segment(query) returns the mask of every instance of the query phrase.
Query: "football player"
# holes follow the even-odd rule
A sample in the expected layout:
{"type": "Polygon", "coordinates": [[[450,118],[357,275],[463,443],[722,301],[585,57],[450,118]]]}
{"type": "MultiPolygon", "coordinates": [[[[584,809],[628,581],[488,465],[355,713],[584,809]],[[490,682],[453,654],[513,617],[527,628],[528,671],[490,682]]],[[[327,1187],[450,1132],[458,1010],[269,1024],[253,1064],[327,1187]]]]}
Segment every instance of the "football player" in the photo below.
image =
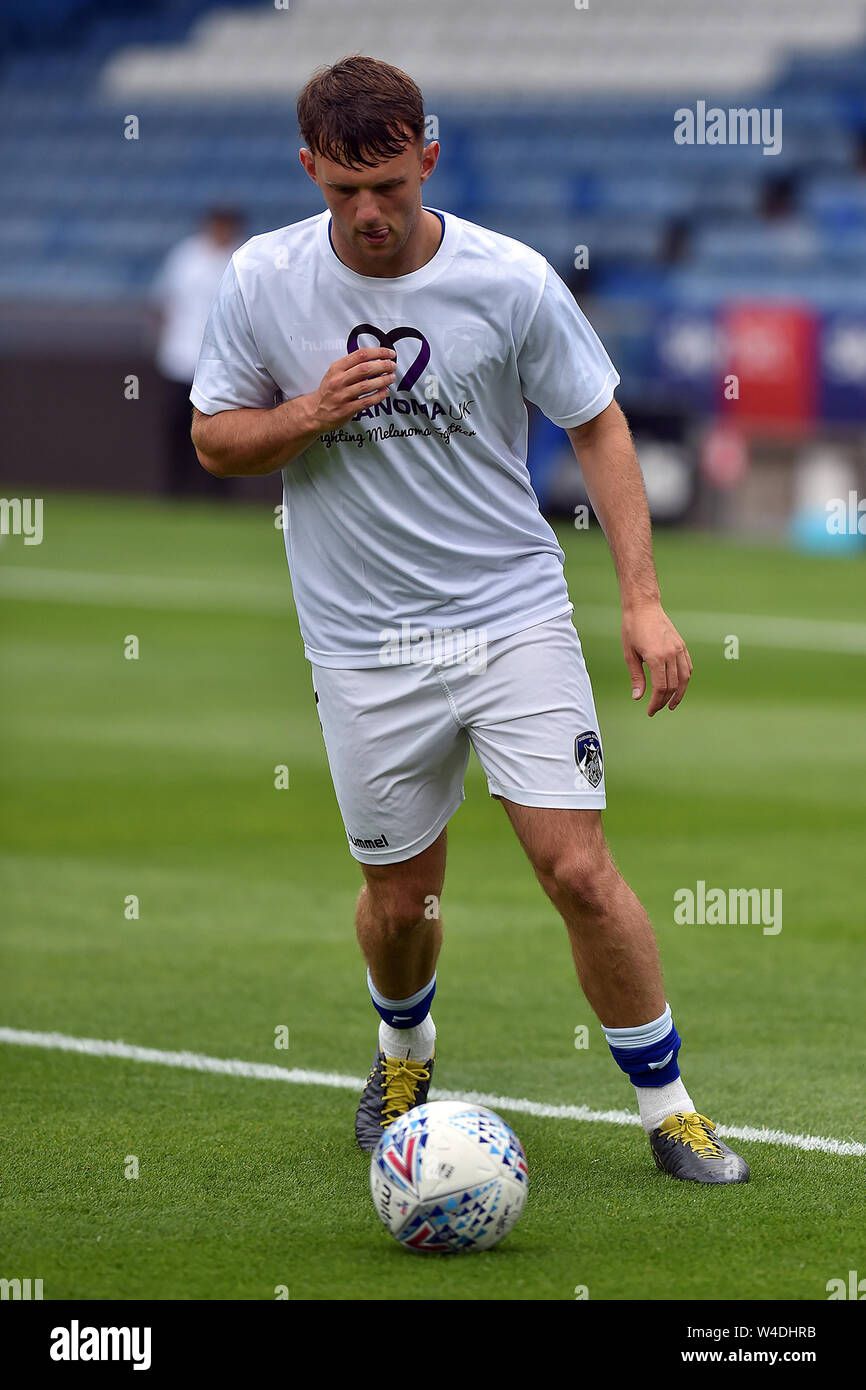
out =
{"type": "Polygon", "coordinates": [[[192,390],[193,438],[201,464],[216,477],[282,472],[286,546],[296,605],[333,780],[351,851],[364,874],[355,920],[371,998],[380,1018],[377,1049],[355,1120],[358,1144],[371,1151],[393,1119],[427,1098],[437,1037],[431,1013],[440,943],[447,824],[463,799],[463,778],[472,746],[543,889],[564,919],[580,984],[601,1024],[614,1059],[634,1084],[641,1119],[658,1166],[675,1177],[705,1183],[745,1182],[750,1172],[697,1110],[679,1074],[680,1041],[664,991],[656,943],[646,912],[613,863],[602,829],[605,788],[602,740],[556,537],[540,512],[527,469],[527,399],[567,432],[613,556],[621,592],[623,648],[635,701],[650,687],[648,714],[678,708],[693,672],[687,646],[660,604],[645,491],[626,420],[613,396],[620,377],[570,292],[543,256],[521,243],[422,202],[440,150],[426,141],[422,94],[405,72],[373,59],[355,55],[313,75],[299,97],[300,161],[324,199],[324,212],[249,241],[233,255],[210,317],[192,390]]]}

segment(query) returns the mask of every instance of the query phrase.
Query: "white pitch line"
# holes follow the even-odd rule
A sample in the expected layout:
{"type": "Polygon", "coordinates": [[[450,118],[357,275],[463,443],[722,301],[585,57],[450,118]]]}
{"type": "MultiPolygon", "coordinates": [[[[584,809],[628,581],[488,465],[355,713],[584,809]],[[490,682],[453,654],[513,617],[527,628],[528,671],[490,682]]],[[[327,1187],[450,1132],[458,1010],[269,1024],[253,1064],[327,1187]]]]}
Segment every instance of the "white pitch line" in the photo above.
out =
{"type": "MultiPolygon", "coordinates": [[[[188,1051],[167,1051],[114,1041],[94,1039],[0,1027],[0,1043],[129,1060],[215,1074],[262,1080],[275,1080],[292,1084],[321,1086],[358,1092],[363,1086],[365,1079],[332,1072],[320,1072],[241,1060],[217,1058],[188,1051]]],[[[551,1119],[630,1126],[640,1125],[638,1117],[631,1112],[616,1110],[597,1111],[585,1106],[550,1104],[474,1091],[462,1092],[431,1088],[430,1100],[455,1100],[484,1105],[489,1108],[551,1119]]],[[[765,1128],[717,1125],[717,1133],[723,1137],[847,1156],[866,1157],[866,1143],[793,1133],[765,1128]]]]}
{"type": "MultiPolygon", "coordinates": [[[[8,565],[0,567],[0,596],[8,600],[33,601],[110,607],[225,612],[244,612],[285,615],[295,612],[288,575],[280,588],[226,580],[68,571],[8,565]]],[[[736,635],[745,645],[791,650],[820,651],[836,654],[866,655],[866,624],[852,621],[677,610],[673,615],[687,641],[722,644],[727,636],[736,635]]],[[[620,610],[614,606],[578,605],[575,614],[578,632],[600,636],[618,635],[621,618],[620,610]]]]}

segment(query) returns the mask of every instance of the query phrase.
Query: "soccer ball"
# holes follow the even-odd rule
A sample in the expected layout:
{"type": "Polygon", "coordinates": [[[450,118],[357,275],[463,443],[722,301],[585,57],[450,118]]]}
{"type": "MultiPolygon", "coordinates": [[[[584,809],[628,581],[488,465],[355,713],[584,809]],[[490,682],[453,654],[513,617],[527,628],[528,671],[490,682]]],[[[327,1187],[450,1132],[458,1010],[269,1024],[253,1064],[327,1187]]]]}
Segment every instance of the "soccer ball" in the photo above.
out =
{"type": "Polygon", "coordinates": [[[370,1179],[372,1198],[379,1217],[394,1237],[406,1248],[424,1253],[490,1249],[512,1230],[523,1209],[528,1191],[528,1171],[523,1147],[512,1129],[496,1114],[483,1106],[451,1101],[422,1104],[399,1118],[384,1132],[372,1157],[370,1179]]]}

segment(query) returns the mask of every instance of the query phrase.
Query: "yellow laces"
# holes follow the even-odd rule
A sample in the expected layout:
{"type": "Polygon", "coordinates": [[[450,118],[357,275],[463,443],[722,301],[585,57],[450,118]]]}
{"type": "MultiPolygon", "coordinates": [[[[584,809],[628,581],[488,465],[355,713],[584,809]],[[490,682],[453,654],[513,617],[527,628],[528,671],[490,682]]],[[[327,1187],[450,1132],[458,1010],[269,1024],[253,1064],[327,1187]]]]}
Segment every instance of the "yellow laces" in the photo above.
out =
{"type": "Polygon", "coordinates": [[[666,1118],[660,1126],[661,1133],[675,1142],[679,1141],[701,1156],[709,1158],[721,1157],[721,1151],[716,1141],[708,1131],[714,1131],[715,1125],[705,1117],[694,1112],[689,1114],[677,1113],[666,1118]]]}
{"type": "Polygon", "coordinates": [[[385,1057],[384,1062],[384,1084],[385,1102],[380,1123],[383,1128],[388,1126],[392,1121],[412,1108],[414,1104],[418,1085],[423,1081],[431,1079],[429,1070],[423,1063],[385,1057]]]}

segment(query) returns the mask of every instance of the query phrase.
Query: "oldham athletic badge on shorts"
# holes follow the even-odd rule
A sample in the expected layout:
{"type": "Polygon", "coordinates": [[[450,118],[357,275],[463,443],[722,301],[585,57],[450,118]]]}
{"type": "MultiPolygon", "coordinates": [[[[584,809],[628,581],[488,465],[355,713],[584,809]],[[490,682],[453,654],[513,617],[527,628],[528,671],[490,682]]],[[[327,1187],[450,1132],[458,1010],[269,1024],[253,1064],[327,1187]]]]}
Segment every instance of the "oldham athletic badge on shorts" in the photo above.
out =
{"type": "Polygon", "coordinates": [[[599,736],[593,731],[586,731],[575,737],[575,760],[581,773],[593,788],[597,788],[601,782],[603,774],[603,758],[599,736]]]}

